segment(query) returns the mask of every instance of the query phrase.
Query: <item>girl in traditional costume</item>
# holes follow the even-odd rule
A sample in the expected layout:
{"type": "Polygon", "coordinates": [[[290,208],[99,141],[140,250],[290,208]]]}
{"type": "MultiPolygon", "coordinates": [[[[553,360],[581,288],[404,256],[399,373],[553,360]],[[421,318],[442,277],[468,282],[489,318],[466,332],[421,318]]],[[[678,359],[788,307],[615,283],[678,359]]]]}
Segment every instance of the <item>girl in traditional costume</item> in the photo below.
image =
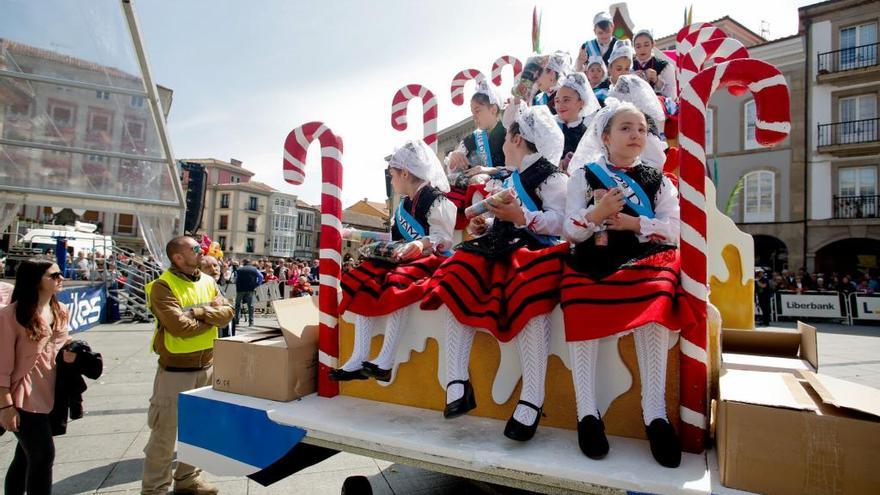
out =
{"type": "MultiPolygon", "coordinates": [[[[648,132],[645,146],[640,157],[643,164],[663,170],[666,159],[665,151],[668,147],[663,132],[666,115],[659,97],[655,95],[653,90],[645,80],[634,74],[624,74],[619,77],[616,84],[608,91],[608,97],[613,98],[621,102],[630,102],[645,114],[648,125],[648,132]]],[[[593,149],[594,153],[601,151],[600,149],[593,149]]]]}
{"type": "Polygon", "coordinates": [[[520,400],[503,433],[508,437],[517,440],[530,440],[537,428],[544,400],[546,368],[550,339],[550,313],[557,304],[561,260],[567,251],[565,244],[558,244],[562,229],[567,178],[556,166],[562,154],[564,138],[558,124],[545,105],[527,107],[521,103],[514,121],[508,129],[504,145],[505,161],[517,168],[508,179],[487,184],[487,191],[511,189],[515,192],[514,200],[488,208],[494,218],[474,217],[468,229],[479,237],[459,244],[454,255],[435,272],[431,289],[422,303],[422,309],[442,309],[446,314],[446,357],[447,395],[444,416],[450,418],[464,414],[476,407],[473,388],[469,380],[468,363],[476,328],[484,328],[502,343],[515,340],[522,360],[523,382],[520,400]]]}
{"type": "Polygon", "coordinates": [[[610,88],[610,80],[608,77],[608,72],[607,67],[604,61],[601,57],[595,56],[590,58],[587,63],[586,72],[589,83],[600,105],[604,107],[604,101],[610,88]]]}
{"type": "Polygon", "coordinates": [[[511,171],[505,168],[504,155],[502,149],[506,132],[500,118],[502,105],[498,96],[485,81],[479,81],[470,103],[472,116],[476,129],[462,140],[454,151],[450,152],[446,159],[450,174],[450,190],[448,197],[458,209],[459,216],[458,227],[464,228],[467,224],[463,212],[465,208],[471,205],[476,190],[472,186],[478,186],[492,177],[505,178],[511,171]]]}
{"type": "Polygon", "coordinates": [[[618,79],[621,75],[630,73],[632,66],[632,60],[634,55],[634,51],[629,40],[622,40],[615,44],[615,48],[609,58],[610,60],[608,67],[611,88],[616,84],[618,79]]]}
{"type": "Polygon", "coordinates": [[[556,51],[548,56],[546,64],[541,75],[535,83],[537,93],[533,98],[530,105],[546,105],[552,114],[556,114],[555,103],[554,99],[561,80],[571,72],[571,58],[568,52],[560,51],[556,51]]]}
{"type": "Polygon", "coordinates": [[[568,190],[564,236],[573,246],[572,255],[566,260],[561,288],[561,304],[564,316],[566,339],[569,345],[577,405],[579,446],[584,454],[593,459],[602,459],[610,450],[596,399],[596,368],[599,338],[633,333],[640,375],[642,412],[653,456],[662,466],[675,467],[680,463],[680,448],[677,436],[666,415],[666,365],[670,339],[680,326],[676,305],[679,283],[679,214],[678,193],[672,182],[658,169],[644,165],[639,157],[645,147],[648,125],[644,113],[634,106],[609,97],[607,104],[595,117],[572,161],[578,168],[572,172],[568,190]]]}
{"type": "Polygon", "coordinates": [[[433,150],[420,139],[407,142],[392,155],[389,162],[389,169],[393,191],[404,196],[394,214],[392,241],[407,241],[397,254],[400,263],[372,260],[367,260],[343,275],[341,282],[343,297],[339,307],[340,313],[349,311],[355,315],[355,334],[353,354],[342,367],[331,371],[331,379],[343,381],[373,377],[380,381],[390,381],[398,341],[405,327],[409,309],[423,298],[428,289],[431,275],[450,253],[455,219],[455,207],[445,196],[449,186],[444,170],[433,150]],[[382,350],[375,359],[367,362],[376,317],[389,315],[382,350]]]}
{"type": "Polygon", "coordinates": [[[585,132],[594,113],[599,110],[600,106],[593,92],[589,89],[586,76],[579,72],[574,72],[565,77],[555,96],[555,102],[557,110],[556,117],[564,136],[563,157],[558,168],[566,173],[568,164],[582,137],[585,132]]]}
{"type": "Polygon", "coordinates": [[[647,81],[656,93],[667,98],[675,99],[677,88],[676,83],[675,66],[669,61],[660,59],[654,55],[654,41],[653,36],[649,30],[638,30],[633,39],[634,55],[632,71],[641,78],[647,81]]]}

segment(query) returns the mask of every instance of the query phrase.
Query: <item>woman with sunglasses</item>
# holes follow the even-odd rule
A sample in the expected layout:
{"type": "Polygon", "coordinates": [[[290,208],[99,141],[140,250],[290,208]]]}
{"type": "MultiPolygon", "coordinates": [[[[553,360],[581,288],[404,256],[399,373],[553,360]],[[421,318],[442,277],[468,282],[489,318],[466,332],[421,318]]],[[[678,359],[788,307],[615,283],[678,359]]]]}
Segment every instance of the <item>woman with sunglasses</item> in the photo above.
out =
{"type": "MultiPolygon", "coordinates": [[[[44,259],[30,259],[19,265],[10,305],[0,309],[0,427],[14,433],[19,442],[5,478],[5,493],[11,495],[51,493],[53,463],[55,451],[49,417],[54,404],[56,373],[56,356],[70,339],[67,330],[68,314],[56,297],[61,289],[64,277],[56,264],[44,259]]],[[[76,353],[63,350],[63,359],[70,364],[75,360],[76,353]]]]}

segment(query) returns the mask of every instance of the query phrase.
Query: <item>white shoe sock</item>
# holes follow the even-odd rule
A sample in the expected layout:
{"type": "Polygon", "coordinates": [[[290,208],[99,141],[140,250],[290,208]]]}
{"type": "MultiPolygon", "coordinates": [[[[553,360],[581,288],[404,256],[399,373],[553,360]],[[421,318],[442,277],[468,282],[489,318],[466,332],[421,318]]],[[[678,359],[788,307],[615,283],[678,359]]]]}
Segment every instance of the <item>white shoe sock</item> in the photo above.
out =
{"type": "Polygon", "coordinates": [[[354,371],[362,369],[362,363],[369,357],[370,345],[373,334],[373,329],[375,318],[360,315],[356,315],[355,320],[355,327],[354,344],[351,356],[348,360],[341,368],[345,371],[354,371]]]}
{"type": "Polygon", "coordinates": [[[641,398],[644,422],[647,426],[656,418],[667,419],[665,394],[666,388],[666,377],[669,337],[670,330],[656,323],[650,323],[634,330],[634,338],[640,373],[641,383],[641,398]]]}
{"type": "MultiPolygon", "coordinates": [[[[549,315],[541,315],[530,320],[516,338],[517,346],[520,354],[522,365],[522,388],[520,399],[539,407],[543,406],[545,395],[546,370],[550,344],[550,324],[549,315]]],[[[518,404],[513,415],[514,419],[525,425],[533,425],[537,419],[538,412],[533,408],[518,404]]]]}
{"type": "Polygon", "coordinates": [[[383,346],[378,356],[374,359],[370,361],[383,370],[387,370],[391,369],[394,363],[394,357],[408,317],[410,306],[407,306],[391,313],[388,317],[387,327],[384,336],[383,346]]]}
{"type": "MultiPolygon", "coordinates": [[[[476,330],[472,327],[461,324],[447,307],[443,306],[442,311],[446,311],[446,383],[455,380],[469,380],[469,375],[468,367],[470,354],[476,330]]],[[[461,398],[464,394],[464,388],[462,384],[454,384],[447,387],[446,397],[447,404],[461,398]]]]}
{"type": "Polygon", "coordinates": [[[568,344],[572,367],[572,375],[575,391],[578,421],[589,415],[594,415],[596,419],[600,417],[596,400],[595,376],[598,358],[598,340],[573,341],[568,344]]]}

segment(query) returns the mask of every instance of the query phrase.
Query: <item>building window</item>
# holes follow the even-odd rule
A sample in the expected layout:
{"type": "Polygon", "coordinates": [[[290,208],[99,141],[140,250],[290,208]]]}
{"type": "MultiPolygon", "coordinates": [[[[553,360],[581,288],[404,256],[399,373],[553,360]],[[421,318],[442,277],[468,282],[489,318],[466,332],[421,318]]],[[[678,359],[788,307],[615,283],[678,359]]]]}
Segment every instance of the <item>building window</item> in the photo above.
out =
{"type": "Polygon", "coordinates": [[[60,128],[68,128],[74,126],[74,121],[75,111],[73,106],[62,104],[54,103],[50,105],[49,113],[55,127],[60,128]]]}
{"type": "Polygon", "coordinates": [[[257,225],[256,224],[256,218],[250,217],[248,217],[247,224],[247,232],[256,232],[257,225]]]}
{"type": "Polygon", "coordinates": [[[88,133],[99,132],[109,132],[111,129],[111,118],[108,114],[101,112],[89,112],[88,133]]]}
{"type": "Polygon", "coordinates": [[[844,197],[869,196],[873,196],[877,195],[877,167],[846,167],[839,170],[838,174],[839,192],[839,196],[844,197]]]}
{"type": "Polygon", "coordinates": [[[229,208],[230,195],[227,193],[222,193],[220,197],[220,208],[229,208]]]}
{"type": "Polygon", "coordinates": [[[249,197],[248,205],[248,209],[252,211],[257,211],[258,209],[258,198],[253,196],[249,197]]]}
{"type": "Polygon", "coordinates": [[[707,155],[711,155],[714,154],[714,109],[708,107],[706,111],[705,124],[705,150],[707,155]]]}
{"type": "Polygon", "coordinates": [[[107,91],[97,90],[96,93],[96,98],[100,100],[109,100],[110,98],[110,93],[107,91]]]}
{"type": "Polygon", "coordinates": [[[748,223],[757,222],[771,222],[775,220],[775,173],[771,171],[761,170],[746,174],[744,180],[744,195],[745,199],[744,212],[744,222],[748,223]]]}
{"type": "Polygon", "coordinates": [[[125,126],[127,135],[131,140],[140,141],[144,139],[144,126],[143,122],[128,120],[125,126]]]}
{"type": "Polygon", "coordinates": [[[130,106],[136,108],[140,108],[144,107],[144,103],[145,101],[143,96],[138,96],[132,95],[130,101],[130,106]]]}
{"type": "Polygon", "coordinates": [[[756,109],[754,100],[750,100],[744,104],[744,149],[753,149],[760,148],[760,144],[757,142],[755,134],[756,128],[756,109]]]}
{"type": "Polygon", "coordinates": [[[30,102],[25,102],[21,103],[13,103],[8,105],[6,110],[7,116],[23,117],[27,117],[31,116],[31,106],[30,102]]]}
{"type": "Polygon", "coordinates": [[[246,247],[245,249],[247,253],[253,253],[255,248],[255,242],[254,238],[247,238],[246,241],[246,247]]]}
{"type": "Polygon", "coordinates": [[[115,230],[116,234],[135,235],[135,222],[134,215],[128,214],[118,214],[116,218],[115,230]]]}
{"type": "Polygon", "coordinates": [[[840,122],[838,131],[837,142],[842,144],[849,143],[857,143],[878,140],[877,122],[873,121],[877,116],[877,97],[874,93],[843,98],[838,101],[839,118],[840,122]]]}
{"type": "Polygon", "coordinates": [[[218,236],[217,241],[219,245],[221,250],[226,250],[226,237],[224,236],[218,236]]]}
{"type": "Polygon", "coordinates": [[[220,215],[218,229],[221,230],[227,230],[228,228],[228,215],[220,215]]]}
{"type": "Polygon", "coordinates": [[[850,27],[840,30],[839,34],[840,48],[840,69],[845,70],[876,65],[878,55],[876,46],[872,48],[869,46],[877,43],[878,39],[877,33],[878,29],[877,23],[873,22],[850,27]]]}

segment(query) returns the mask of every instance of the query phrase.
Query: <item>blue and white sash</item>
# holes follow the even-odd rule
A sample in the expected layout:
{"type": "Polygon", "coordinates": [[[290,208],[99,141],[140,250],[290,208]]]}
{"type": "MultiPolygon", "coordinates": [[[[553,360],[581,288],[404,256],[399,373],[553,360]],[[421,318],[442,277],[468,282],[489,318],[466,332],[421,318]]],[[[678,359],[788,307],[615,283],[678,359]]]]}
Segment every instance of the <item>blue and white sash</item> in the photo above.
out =
{"type": "Polygon", "coordinates": [[[476,150],[487,167],[494,167],[489,140],[489,135],[488,131],[478,129],[473,132],[476,146],[476,150]]]}
{"type": "Polygon", "coordinates": [[[591,172],[609,189],[616,187],[620,187],[624,194],[625,203],[639,215],[649,218],[655,218],[654,212],[647,194],[641,186],[634,180],[624,173],[609,169],[596,163],[591,163],[587,165],[587,169],[591,172]]]}
{"type": "Polygon", "coordinates": [[[545,92],[541,92],[534,97],[533,101],[533,105],[548,105],[549,101],[549,97],[547,93],[545,92]]]}
{"type": "MultiPolygon", "coordinates": [[[[543,211],[539,209],[523,186],[519,170],[513,172],[511,176],[504,180],[504,186],[507,188],[513,187],[519,200],[529,211],[534,212],[543,211]]],[[[524,229],[533,237],[543,244],[550,246],[555,245],[559,243],[559,237],[535,233],[528,228],[524,229]]]]}
{"type": "MultiPolygon", "coordinates": [[[[395,213],[395,222],[399,231],[407,242],[411,242],[421,239],[427,235],[425,229],[403,206],[403,201],[401,201],[395,213]]],[[[448,249],[440,253],[446,256],[451,256],[452,252],[448,249]]]]}

